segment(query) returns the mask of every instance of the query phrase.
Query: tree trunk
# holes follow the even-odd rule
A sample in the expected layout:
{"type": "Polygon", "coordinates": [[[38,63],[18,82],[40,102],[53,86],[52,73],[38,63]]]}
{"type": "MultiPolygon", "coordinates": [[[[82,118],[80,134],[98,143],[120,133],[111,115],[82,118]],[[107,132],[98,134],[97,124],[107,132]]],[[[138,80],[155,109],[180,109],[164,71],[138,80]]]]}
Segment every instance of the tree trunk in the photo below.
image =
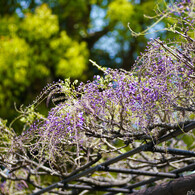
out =
{"type": "Polygon", "coordinates": [[[151,187],[147,189],[141,190],[138,192],[133,193],[130,195],[195,195],[195,174],[193,174],[183,177],[181,177],[177,179],[152,187],[151,187]]]}

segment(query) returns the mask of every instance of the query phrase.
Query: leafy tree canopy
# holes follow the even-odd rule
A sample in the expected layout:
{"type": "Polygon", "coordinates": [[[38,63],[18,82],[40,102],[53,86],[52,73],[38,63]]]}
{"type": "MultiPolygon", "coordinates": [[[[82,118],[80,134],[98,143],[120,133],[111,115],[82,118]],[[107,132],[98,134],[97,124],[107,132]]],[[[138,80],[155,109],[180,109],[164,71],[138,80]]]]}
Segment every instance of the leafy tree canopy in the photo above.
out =
{"type": "Polygon", "coordinates": [[[13,107],[13,102],[21,103],[32,96],[35,91],[52,79],[68,77],[75,78],[84,78],[83,72],[87,67],[88,50],[85,42],[78,42],[67,35],[66,30],[59,31],[58,17],[52,14],[46,3],[35,9],[35,13],[26,13],[24,18],[21,19],[16,16],[8,17],[3,17],[0,22],[1,24],[1,31],[0,64],[0,81],[1,85],[0,96],[0,107],[5,110],[5,112],[1,111],[2,115],[6,114],[6,108],[7,109],[13,107]]]}

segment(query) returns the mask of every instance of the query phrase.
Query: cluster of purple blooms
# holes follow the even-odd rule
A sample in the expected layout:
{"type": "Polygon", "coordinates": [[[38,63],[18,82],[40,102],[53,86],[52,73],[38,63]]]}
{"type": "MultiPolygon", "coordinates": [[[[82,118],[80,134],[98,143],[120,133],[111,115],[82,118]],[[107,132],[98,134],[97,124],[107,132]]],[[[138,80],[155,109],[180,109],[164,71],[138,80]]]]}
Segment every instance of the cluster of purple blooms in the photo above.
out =
{"type": "MultiPolygon", "coordinates": [[[[187,99],[194,96],[194,88],[190,88],[190,83],[194,81],[188,75],[192,72],[189,68],[170,56],[161,46],[154,41],[150,41],[147,52],[137,60],[137,65],[131,72],[109,69],[105,70],[103,77],[95,76],[94,80],[85,84],[81,83],[77,88],[72,90],[67,100],[57,105],[50,110],[47,118],[40,122],[36,123],[31,130],[31,135],[36,129],[38,141],[37,143],[46,144],[48,150],[56,150],[60,148],[56,147],[61,144],[69,145],[82,144],[87,139],[86,132],[100,135],[104,136],[106,135],[111,136],[118,133],[125,135],[129,133],[133,136],[134,133],[141,132],[146,133],[149,125],[162,122],[174,122],[180,119],[175,117],[173,105],[184,106],[183,96],[187,99]]],[[[61,92],[63,92],[66,84],[61,83],[61,92]]]]}
{"type": "MultiPolygon", "coordinates": [[[[136,60],[134,68],[130,71],[106,69],[103,76],[95,75],[94,80],[86,83],[81,83],[77,88],[70,85],[68,91],[66,82],[60,82],[54,89],[54,96],[56,90],[58,94],[65,93],[66,100],[60,103],[50,110],[47,118],[34,123],[30,128],[29,133],[24,135],[25,137],[31,135],[37,144],[41,144],[46,150],[56,152],[62,145],[71,146],[79,146],[83,144],[87,145],[88,135],[92,136],[95,139],[100,137],[120,135],[125,137],[127,134],[132,136],[139,132],[151,134],[148,131],[150,125],[163,122],[169,123],[179,121],[181,116],[174,108],[175,106],[182,107],[186,107],[190,105],[190,99],[194,97],[195,93],[194,83],[194,79],[189,76],[194,72],[186,64],[176,58],[165,48],[161,45],[165,45],[173,51],[177,52],[178,45],[171,45],[167,46],[165,43],[159,44],[159,39],[149,41],[146,51],[136,60]]],[[[179,4],[179,11],[182,7],[187,1],[179,4]]],[[[194,54],[189,53],[188,57],[193,57],[194,54]]],[[[189,10],[188,5],[184,11],[189,10]]]]}

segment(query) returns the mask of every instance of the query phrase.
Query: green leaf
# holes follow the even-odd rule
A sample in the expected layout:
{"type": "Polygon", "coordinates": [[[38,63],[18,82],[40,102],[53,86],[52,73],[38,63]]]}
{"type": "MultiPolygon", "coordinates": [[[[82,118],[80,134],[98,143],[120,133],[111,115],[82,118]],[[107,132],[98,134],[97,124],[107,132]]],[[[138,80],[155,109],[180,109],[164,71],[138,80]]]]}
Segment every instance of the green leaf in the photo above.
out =
{"type": "Polygon", "coordinates": [[[193,144],[194,140],[193,136],[185,134],[182,139],[187,146],[189,147],[193,144]]]}

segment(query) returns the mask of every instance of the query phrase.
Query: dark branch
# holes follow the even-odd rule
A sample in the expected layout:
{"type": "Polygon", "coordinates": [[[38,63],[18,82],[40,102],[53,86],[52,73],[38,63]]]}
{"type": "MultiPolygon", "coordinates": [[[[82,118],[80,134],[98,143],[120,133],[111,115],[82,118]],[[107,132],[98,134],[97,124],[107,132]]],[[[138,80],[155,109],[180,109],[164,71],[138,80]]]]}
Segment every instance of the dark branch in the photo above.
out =
{"type": "Polygon", "coordinates": [[[192,192],[193,195],[195,192],[195,174],[193,174],[188,176],[178,178],[178,179],[173,180],[167,183],[165,183],[158,185],[154,187],[148,188],[144,190],[140,190],[139,192],[133,193],[130,195],[157,195],[155,194],[162,195],[179,195],[177,194],[183,195],[192,194],[187,192],[192,192]]]}

